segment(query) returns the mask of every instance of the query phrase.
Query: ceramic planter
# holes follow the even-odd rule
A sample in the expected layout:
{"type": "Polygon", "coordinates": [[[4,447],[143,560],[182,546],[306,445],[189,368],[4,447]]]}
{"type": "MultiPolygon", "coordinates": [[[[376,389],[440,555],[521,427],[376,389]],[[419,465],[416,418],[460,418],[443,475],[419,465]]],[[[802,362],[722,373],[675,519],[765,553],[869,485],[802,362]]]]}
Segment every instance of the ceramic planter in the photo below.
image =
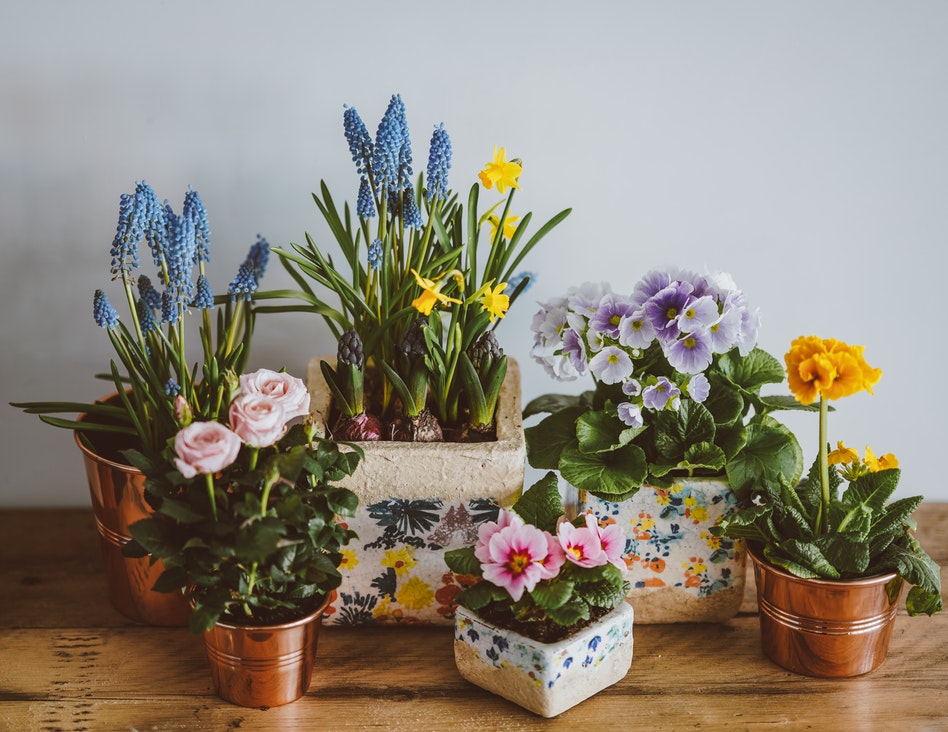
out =
{"type": "Polygon", "coordinates": [[[628,579],[632,585],[628,599],[635,608],[637,623],[722,622],[736,615],[742,602],[745,586],[746,552],[743,541],[711,536],[709,529],[717,524],[722,516],[736,509],[736,499],[725,480],[710,478],[683,478],[666,490],[644,485],[634,497],[619,503],[603,500],[579,491],[578,513],[592,512],[601,523],[615,523],[620,525],[628,538],[623,557],[629,571],[628,579]]]}
{"type": "Polygon", "coordinates": [[[131,540],[129,525],[150,515],[152,511],[144,497],[145,476],[135,468],[103,458],[88,448],[77,432],[75,438],[82,454],[105,565],[110,600],[115,609],[133,621],[145,624],[161,626],[187,626],[190,610],[182,594],[157,592],[151,589],[164,568],[162,561],[152,563],[149,557],[131,559],[122,555],[122,547],[131,540]]]}
{"type": "MultiPolygon", "coordinates": [[[[397,623],[452,624],[456,605],[454,599],[465,581],[446,569],[443,552],[475,544],[479,522],[495,519],[498,508],[513,505],[523,489],[525,449],[520,399],[520,376],[517,364],[511,358],[498,402],[496,417],[496,442],[448,443],[360,442],[366,454],[353,474],[338,483],[356,493],[360,501],[356,516],[345,521],[359,536],[343,550],[342,583],[338,590],[338,601],[323,621],[332,624],[397,623]]],[[[332,398],[319,369],[319,357],[309,363],[308,378],[312,409],[319,424],[327,425],[332,398]]]]}
{"type": "Polygon", "coordinates": [[[305,694],[311,682],[320,627],[320,620],[332,598],[331,594],[317,610],[295,621],[273,626],[246,626],[220,622],[204,633],[205,648],[211,669],[215,690],[225,701],[245,707],[271,707],[291,703],[305,694]]]}
{"type": "Polygon", "coordinates": [[[757,589],[762,647],[765,654],[774,662],[790,671],[809,676],[837,678],[861,675],[872,671],[885,660],[903,586],[902,578],[893,573],[855,580],[830,580],[798,578],[768,563],[758,551],[751,547],[757,589]]]}
{"type": "Polygon", "coordinates": [[[457,668],[463,678],[544,717],[553,717],[621,680],[629,670],[633,654],[633,609],[626,602],[602,618],[571,636],[558,642],[546,644],[494,625],[461,606],[456,613],[454,648],[457,668]]]}

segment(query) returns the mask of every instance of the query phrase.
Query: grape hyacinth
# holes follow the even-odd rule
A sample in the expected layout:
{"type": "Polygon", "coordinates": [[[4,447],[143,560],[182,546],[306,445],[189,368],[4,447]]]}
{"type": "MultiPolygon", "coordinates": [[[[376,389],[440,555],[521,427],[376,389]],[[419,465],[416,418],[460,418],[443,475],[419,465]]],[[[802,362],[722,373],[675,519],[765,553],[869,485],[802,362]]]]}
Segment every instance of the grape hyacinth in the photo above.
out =
{"type": "Polygon", "coordinates": [[[451,167],[452,147],[450,138],[442,123],[435,127],[430,143],[425,196],[428,201],[447,199],[448,189],[448,173],[451,167]]]}
{"type": "Polygon", "coordinates": [[[195,262],[210,262],[210,256],[209,248],[210,242],[210,232],[206,209],[197,191],[189,185],[182,208],[182,215],[192,221],[194,228],[195,242],[196,246],[195,255],[195,262]]]}
{"type": "Polygon", "coordinates": [[[253,293],[257,290],[257,284],[252,263],[246,261],[241,264],[235,277],[230,284],[228,288],[228,293],[231,297],[231,302],[236,302],[241,295],[244,301],[251,301],[253,293]]]}
{"type": "Polygon", "coordinates": [[[97,326],[109,329],[113,329],[118,325],[119,319],[118,313],[110,303],[106,294],[102,290],[98,289],[94,292],[93,309],[93,316],[97,326]]]}
{"type": "Polygon", "coordinates": [[[375,205],[370,186],[367,178],[363,176],[360,180],[360,184],[357,201],[357,215],[361,218],[373,218],[376,214],[375,205]]]}
{"type": "Polygon", "coordinates": [[[148,303],[143,299],[139,299],[136,304],[136,311],[142,335],[158,328],[158,324],[154,315],[154,311],[148,303]]]}
{"type": "Polygon", "coordinates": [[[344,105],[344,113],[343,118],[345,134],[352,160],[356,165],[357,172],[363,177],[372,173],[370,167],[374,152],[374,146],[364,123],[355,108],[344,105]]]}
{"type": "Polygon", "coordinates": [[[367,265],[373,270],[377,270],[381,267],[383,254],[383,247],[380,239],[376,238],[372,242],[367,251],[367,265]]]}
{"type": "Polygon", "coordinates": [[[158,292],[153,285],[150,278],[145,275],[140,275],[137,280],[139,296],[141,300],[147,304],[151,309],[157,311],[161,309],[162,305],[161,293],[158,292]]]}
{"type": "Polygon", "coordinates": [[[203,310],[212,308],[214,304],[214,297],[208,280],[204,274],[198,276],[195,296],[192,304],[195,308],[203,310]]]}
{"type": "Polygon", "coordinates": [[[399,190],[400,175],[399,164],[402,157],[401,148],[407,136],[407,126],[404,119],[404,108],[398,95],[393,95],[386,111],[377,129],[372,166],[376,184],[383,193],[393,192],[399,190]]]}

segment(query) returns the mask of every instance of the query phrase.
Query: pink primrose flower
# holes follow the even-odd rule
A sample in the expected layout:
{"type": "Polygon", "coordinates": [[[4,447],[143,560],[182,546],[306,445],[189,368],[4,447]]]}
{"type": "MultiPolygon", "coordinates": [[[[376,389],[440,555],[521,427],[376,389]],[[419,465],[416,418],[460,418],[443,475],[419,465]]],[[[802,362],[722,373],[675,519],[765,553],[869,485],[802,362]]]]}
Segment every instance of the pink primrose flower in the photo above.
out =
{"type": "Polygon", "coordinates": [[[498,518],[496,522],[490,521],[486,521],[480,524],[478,528],[478,538],[475,548],[475,556],[480,562],[485,563],[490,561],[489,547],[490,539],[497,533],[508,526],[523,526],[524,522],[515,512],[504,509],[499,509],[498,518]]]}
{"type": "Polygon", "coordinates": [[[580,567],[589,568],[606,564],[609,560],[604,550],[597,530],[587,527],[575,527],[568,521],[560,524],[558,528],[557,537],[567,560],[580,567]]]}
{"type": "Polygon", "coordinates": [[[231,465],[236,459],[241,446],[241,439],[224,425],[217,422],[194,422],[178,432],[174,441],[174,448],[176,455],[175,464],[179,472],[186,478],[191,478],[198,474],[213,474],[231,465]]]}
{"type": "Polygon", "coordinates": [[[237,397],[231,404],[229,411],[229,421],[231,427],[244,443],[256,448],[269,447],[278,441],[285,432],[287,422],[283,409],[277,400],[262,394],[248,394],[237,397]]]}
{"type": "Polygon", "coordinates": [[[271,398],[278,402],[284,411],[287,422],[297,417],[305,416],[309,413],[310,401],[310,395],[303,381],[284,372],[277,372],[267,369],[261,369],[249,374],[244,374],[239,377],[240,383],[241,395],[260,394],[271,398]]]}
{"type": "Polygon", "coordinates": [[[600,542],[601,549],[605,555],[607,562],[612,564],[623,572],[627,569],[622,556],[625,549],[626,538],[620,526],[616,524],[610,524],[604,528],[600,526],[592,513],[587,513],[585,518],[587,528],[596,534],[600,542]]]}
{"type": "Polygon", "coordinates": [[[515,602],[522,597],[524,591],[532,591],[539,581],[544,579],[545,570],[543,563],[547,560],[549,552],[548,534],[534,526],[520,523],[520,525],[508,525],[492,535],[488,544],[489,561],[481,564],[484,579],[507,590],[515,602]]]}

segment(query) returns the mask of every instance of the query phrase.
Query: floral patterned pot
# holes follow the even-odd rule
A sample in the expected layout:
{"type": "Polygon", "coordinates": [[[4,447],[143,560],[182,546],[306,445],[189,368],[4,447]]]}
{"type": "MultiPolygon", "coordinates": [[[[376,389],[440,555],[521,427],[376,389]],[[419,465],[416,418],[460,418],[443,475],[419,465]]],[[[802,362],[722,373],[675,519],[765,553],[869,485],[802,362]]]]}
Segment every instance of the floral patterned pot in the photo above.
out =
{"type": "Polygon", "coordinates": [[[717,524],[721,517],[736,509],[736,499],[725,480],[710,478],[683,478],[666,490],[644,485],[634,497],[619,503],[603,500],[580,491],[578,505],[579,513],[592,512],[601,523],[618,523],[629,538],[623,556],[629,571],[629,580],[632,586],[628,599],[636,609],[636,621],[641,624],[688,622],[722,622],[737,614],[744,595],[746,567],[746,551],[743,541],[711,536],[709,529],[717,524]]]}
{"type": "Polygon", "coordinates": [[[790,671],[809,676],[839,678],[861,675],[874,670],[885,660],[898,609],[903,583],[903,579],[894,573],[853,580],[830,580],[798,578],[770,564],[752,547],[750,554],[753,561],[757,586],[762,649],[771,660],[790,671]]]}
{"type": "Polygon", "coordinates": [[[265,626],[248,626],[219,622],[204,634],[205,647],[216,692],[226,701],[245,707],[269,707],[283,705],[294,701],[304,695],[310,686],[314,666],[320,627],[320,619],[332,599],[332,594],[315,611],[300,619],[279,625],[265,626]]]}
{"type": "Polygon", "coordinates": [[[152,588],[164,569],[162,561],[152,562],[150,557],[132,558],[123,556],[122,547],[131,540],[129,525],[153,513],[144,496],[145,476],[134,467],[114,462],[95,453],[85,444],[79,433],[75,433],[76,442],[82,454],[98,533],[105,566],[110,602],[116,610],[135,622],[159,626],[186,626],[191,611],[182,593],[157,593],[152,588]]]}
{"type": "MultiPolygon", "coordinates": [[[[454,600],[466,581],[447,570],[443,552],[474,544],[480,522],[496,519],[498,508],[512,505],[523,490],[525,448],[520,398],[520,375],[517,363],[509,358],[507,375],[498,400],[496,423],[497,441],[476,443],[447,443],[359,442],[366,455],[353,474],[338,483],[356,493],[360,501],[356,516],[345,521],[359,536],[343,550],[342,579],[337,600],[322,622],[346,625],[369,623],[412,623],[452,625],[456,604],[454,600]]],[[[313,412],[319,424],[327,424],[332,398],[319,369],[319,357],[309,363],[308,380],[313,412]]]]}
{"type": "Polygon", "coordinates": [[[457,668],[463,678],[544,717],[554,717],[624,678],[631,665],[633,653],[633,609],[626,603],[622,603],[607,615],[573,635],[558,642],[546,644],[494,625],[461,606],[456,613],[454,649],[457,668]]]}

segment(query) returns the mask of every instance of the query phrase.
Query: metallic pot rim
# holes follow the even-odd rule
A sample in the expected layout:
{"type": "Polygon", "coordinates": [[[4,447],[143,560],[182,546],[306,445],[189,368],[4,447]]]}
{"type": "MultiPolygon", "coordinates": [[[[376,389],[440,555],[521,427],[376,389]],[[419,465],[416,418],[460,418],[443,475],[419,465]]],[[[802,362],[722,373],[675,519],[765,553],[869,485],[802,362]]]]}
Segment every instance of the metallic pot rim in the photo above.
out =
{"type": "Polygon", "coordinates": [[[777,574],[789,582],[797,584],[812,585],[830,587],[838,587],[842,585],[854,587],[887,584],[900,575],[896,572],[890,572],[883,574],[877,574],[866,577],[843,579],[805,578],[798,577],[767,561],[763,555],[760,543],[748,541],[746,544],[748,553],[756,565],[762,569],[777,574]]]}
{"type": "MultiPolygon", "coordinates": [[[[112,469],[131,474],[140,474],[141,471],[130,465],[113,461],[101,456],[85,444],[84,444],[80,430],[75,430],[73,434],[77,445],[82,453],[97,463],[109,466],[112,469]]],[[[107,395],[96,400],[97,403],[102,402],[108,402],[115,399],[118,395],[117,390],[107,395]]],[[[88,420],[88,413],[82,412],[77,417],[77,421],[82,422],[88,420]]]]}
{"type": "Polygon", "coordinates": [[[326,595],[324,600],[318,608],[302,617],[285,623],[270,625],[251,625],[228,622],[219,620],[214,626],[229,630],[244,631],[258,631],[263,629],[277,631],[292,629],[306,624],[310,622],[315,618],[323,614],[328,606],[336,599],[336,590],[331,590],[326,595]]]}

